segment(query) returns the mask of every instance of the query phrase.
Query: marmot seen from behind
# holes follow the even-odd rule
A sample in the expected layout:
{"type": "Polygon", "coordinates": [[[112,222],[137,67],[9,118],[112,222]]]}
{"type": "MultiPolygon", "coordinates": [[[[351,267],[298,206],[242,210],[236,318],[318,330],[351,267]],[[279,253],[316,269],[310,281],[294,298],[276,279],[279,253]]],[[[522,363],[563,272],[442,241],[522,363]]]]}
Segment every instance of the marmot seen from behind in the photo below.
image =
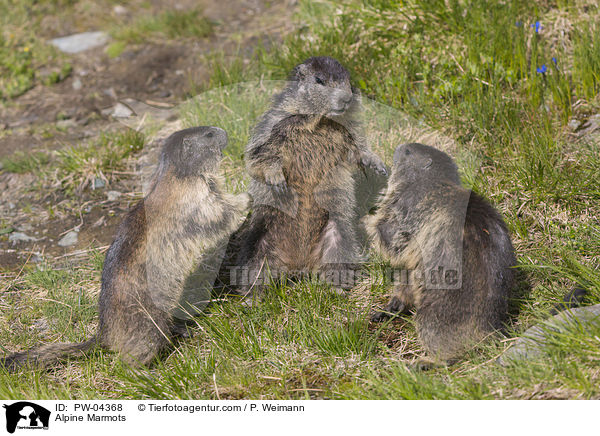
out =
{"type": "Polygon", "coordinates": [[[481,196],[461,186],[456,165],[448,155],[432,147],[415,143],[401,145],[395,150],[393,167],[387,188],[375,214],[364,219],[375,248],[389,260],[393,268],[401,268],[411,273],[396,284],[392,297],[384,311],[374,314],[373,321],[380,321],[392,315],[415,308],[417,335],[433,361],[450,363],[461,355],[466,349],[494,331],[502,329],[507,313],[507,303],[514,279],[515,254],[506,225],[498,212],[481,196]]]}

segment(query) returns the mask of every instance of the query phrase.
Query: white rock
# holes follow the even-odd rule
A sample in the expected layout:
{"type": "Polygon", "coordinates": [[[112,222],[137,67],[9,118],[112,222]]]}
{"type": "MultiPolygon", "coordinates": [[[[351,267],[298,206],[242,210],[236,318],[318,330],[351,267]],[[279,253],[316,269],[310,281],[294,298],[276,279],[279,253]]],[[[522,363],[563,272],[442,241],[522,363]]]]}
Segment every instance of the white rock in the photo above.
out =
{"type": "Polygon", "coordinates": [[[33,237],[29,236],[26,234],[22,232],[14,232],[9,235],[9,241],[14,245],[18,242],[32,242],[37,241],[40,239],[33,237]]]}
{"type": "Polygon", "coordinates": [[[133,115],[133,111],[130,108],[123,104],[119,102],[113,108],[112,113],[111,115],[116,118],[127,118],[133,115]]]}
{"type": "Polygon", "coordinates": [[[66,247],[72,246],[76,244],[78,240],[78,231],[72,230],[74,231],[70,231],[59,240],[58,243],[59,246],[66,247]]]}
{"type": "Polygon", "coordinates": [[[55,46],[60,50],[64,52],[73,54],[88,50],[89,49],[101,46],[108,42],[108,36],[105,32],[97,31],[95,32],[86,32],[67,36],[51,40],[50,43],[55,46]]]}
{"type": "Polygon", "coordinates": [[[113,12],[117,15],[123,15],[127,13],[127,9],[121,5],[115,5],[113,8],[113,12]]]}
{"type": "Polygon", "coordinates": [[[105,187],[106,185],[106,183],[102,178],[96,177],[93,182],[92,185],[92,189],[100,189],[105,187]]]}
{"type": "Polygon", "coordinates": [[[77,76],[72,83],[72,86],[73,90],[78,91],[82,88],[83,85],[81,81],[77,76]]]}
{"type": "Polygon", "coordinates": [[[116,191],[109,191],[105,194],[107,195],[107,200],[110,201],[115,201],[122,195],[120,192],[116,191]]]}

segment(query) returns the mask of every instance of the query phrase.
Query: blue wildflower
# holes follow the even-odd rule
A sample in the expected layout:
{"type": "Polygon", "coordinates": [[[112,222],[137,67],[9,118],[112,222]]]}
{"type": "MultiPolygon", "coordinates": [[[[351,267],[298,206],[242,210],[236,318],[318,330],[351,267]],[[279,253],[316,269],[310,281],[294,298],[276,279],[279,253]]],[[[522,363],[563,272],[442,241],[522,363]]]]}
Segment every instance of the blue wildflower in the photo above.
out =
{"type": "Polygon", "coordinates": [[[535,33],[538,34],[542,27],[541,23],[540,21],[537,21],[529,26],[535,29],[535,33]]]}
{"type": "Polygon", "coordinates": [[[554,64],[557,65],[557,59],[555,57],[551,57],[553,58],[551,59],[554,64]]]}
{"type": "Polygon", "coordinates": [[[546,73],[547,69],[546,65],[544,64],[540,67],[539,67],[536,69],[537,73],[541,73],[542,74],[546,73]]]}
{"type": "Polygon", "coordinates": [[[515,24],[516,27],[520,27],[522,26],[522,22],[520,21],[516,21],[515,24]]]}

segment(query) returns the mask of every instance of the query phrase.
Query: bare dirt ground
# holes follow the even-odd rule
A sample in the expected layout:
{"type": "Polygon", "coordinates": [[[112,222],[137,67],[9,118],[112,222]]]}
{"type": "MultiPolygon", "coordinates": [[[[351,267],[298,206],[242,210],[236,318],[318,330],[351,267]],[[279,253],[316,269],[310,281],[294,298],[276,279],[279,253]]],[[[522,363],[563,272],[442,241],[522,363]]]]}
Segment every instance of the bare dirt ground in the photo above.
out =
{"type": "MultiPolygon", "coordinates": [[[[197,40],[153,40],[149,43],[130,45],[116,58],[110,58],[105,51],[106,46],[71,55],[72,72],[64,81],[50,86],[38,85],[0,109],[0,159],[18,151],[28,153],[38,150],[54,150],[86,143],[102,133],[122,126],[108,112],[120,100],[131,98],[154,106],[165,107],[174,106],[193,94],[197,86],[207,85],[212,71],[207,60],[214,53],[249,58],[258,42],[268,45],[290,31],[294,4],[290,0],[271,2],[260,0],[204,0],[200,2],[182,1],[177,7],[201,6],[206,17],[216,23],[213,35],[197,40]]],[[[126,174],[101,189],[83,191],[77,201],[65,197],[56,189],[39,186],[36,174],[0,172],[0,228],[13,228],[13,233],[22,232],[34,239],[27,241],[10,241],[8,235],[0,235],[0,270],[19,271],[26,262],[39,262],[45,259],[68,258],[92,247],[107,247],[122,216],[141,195],[136,190],[136,176],[126,174]],[[80,231],[77,245],[64,248],[57,245],[59,238],[74,228],[80,231]],[[122,195],[117,199],[108,199],[107,191],[119,191],[122,195]]],[[[89,30],[75,20],[48,16],[43,22],[43,37],[51,38],[89,30]]],[[[152,9],[157,11],[172,7],[168,1],[152,1],[152,9]]]]}

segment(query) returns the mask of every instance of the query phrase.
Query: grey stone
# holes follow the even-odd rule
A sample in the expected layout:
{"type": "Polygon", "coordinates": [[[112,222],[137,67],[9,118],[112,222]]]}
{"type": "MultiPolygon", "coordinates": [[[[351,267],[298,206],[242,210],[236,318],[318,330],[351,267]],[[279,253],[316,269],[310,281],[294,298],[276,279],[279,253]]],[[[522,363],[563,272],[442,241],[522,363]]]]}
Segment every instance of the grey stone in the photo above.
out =
{"type": "Polygon", "coordinates": [[[105,194],[107,195],[107,200],[110,201],[116,201],[122,195],[121,192],[115,191],[109,191],[105,194]]]}
{"type": "Polygon", "coordinates": [[[578,129],[577,136],[581,137],[592,133],[600,129],[600,114],[596,114],[591,116],[588,120],[581,124],[578,129]]]}
{"type": "Polygon", "coordinates": [[[571,119],[568,123],[568,127],[573,131],[577,130],[581,123],[576,119],[571,119]]]}
{"type": "Polygon", "coordinates": [[[100,189],[105,187],[106,185],[106,183],[102,178],[96,177],[93,182],[92,187],[92,189],[100,189]]]}
{"type": "Polygon", "coordinates": [[[70,231],[65,235],[58,241],[58,245],[62,247],[67,247],[72,246],[76,244],[78,240],[78,231],[73,230],[71,231],[70,231]]]}
{"type": "Polygon", "coordinates": [[[171,107],[160,107],[152,106],[137,100],[130,98],[126,98],[122,100],[123,104],[130,109],[138,116],[151,117],[157,120],[173,120],[177,118],[178,112],[175,108],[171,107]]]}
{"type": "Polygon", "coordinates": [[[31,242],[38,241],[39,239],[28,235],[22,232],[14,232],[9,235],[9,242],[12,242],[12,245],[14,245],[18,242],[31,242]]]}
{"type": "Polygon", "coordinates": [[[115,89],[112,87],[104,90],[103,91],[104,94],[115,100],[117,99],[117,95],[115,89]]]}
{"type": "Polygon", "coordinates": [[[85,51],[89,49],[101,46],[108,42],[108,36],[105,32],[99,31],[94,32],[86,32],[67,36],[51,40],[50,43],[60,50],[64,52],[73,54],[85,51]]]}
{"type": "Polygon", "coordinates": [[[543,322],[532,327],[525,331],[515,342],[497,361],[500,365],[506,365],[511,361],[535,358],[541,354],[546,343],[548,336],[554,333],[561,333],[566,331],[568,327],[578,323],[584,327],[592,323],[600,323],[600,303],[596,305],[565,310],[543,322]]]}
{"type": "Polygon", "coordinates": [[[113,108],[111,115],[115,118],[127,118],[133,115],[134,113],[129,107],[124,104],[119,102],[113,108]]]}
{"type": "Polygon", "coordinates": [[[113,12],[117,15],[123,15],[127,13],[127,9],[121,5],[115,5],[113,8],[113,12]]]}
{"type": "Polygon", "coordinates": [[[17,226],[17,230],[23,232],[29,232],[33,230],[33,226],[30,223],[26,222],[24,223],[22,223],[17,226]]]}
{"type": "Polygon", "coordinates": [[[76,121],[72,119],[63,119],[65,120],[60,120],[56,122],[56,127],[60,129],[67,129],[72,127],[76,127],[77,125],[76,121]]]}
{"type": "Polygon", "coordinates": [[[30,260],[30,262],[37,263],[41,263],[45,261],[45,260],[42,254],[40,253],[34,253],[30,260]]]}
{"type": "Polygon", "coordinates": [[[81,80],[77,77],[73,80],[72,85],[73,90],[77,91],[81,90],[81,89],[83,85],[81,80]]]}

